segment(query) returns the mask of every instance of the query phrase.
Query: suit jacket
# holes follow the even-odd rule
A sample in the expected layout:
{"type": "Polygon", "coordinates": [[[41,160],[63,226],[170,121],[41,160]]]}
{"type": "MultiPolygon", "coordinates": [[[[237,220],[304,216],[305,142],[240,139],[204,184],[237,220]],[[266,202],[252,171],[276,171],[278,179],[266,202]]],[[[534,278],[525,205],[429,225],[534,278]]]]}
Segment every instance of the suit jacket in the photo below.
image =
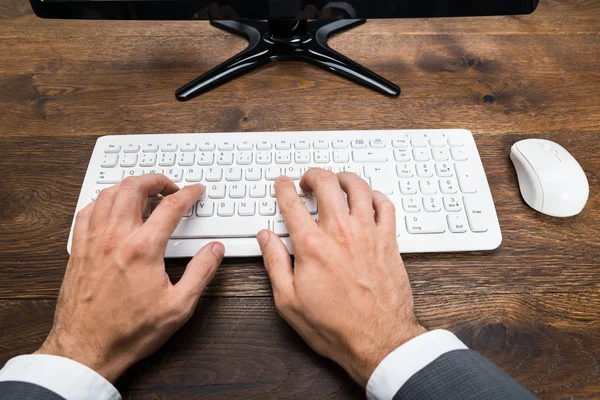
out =
{"type": "MultiPolygon", "coordinates": [[[[403,400],[414,399],[423,400],[432,399],[459,400],[476,399],[497,400],[520,399],[536,399],[533,395],[518,383],[488,360],[473,350],[464,349],[451,351],[442,355],[407,380],[396,394],[392,400],[403,400]]],[[[0,382],[0,400],[19,400],[23,399],[40,400],[64,400],[62,397],[51,391],[35,384],[15,381],[0,382]]]]}

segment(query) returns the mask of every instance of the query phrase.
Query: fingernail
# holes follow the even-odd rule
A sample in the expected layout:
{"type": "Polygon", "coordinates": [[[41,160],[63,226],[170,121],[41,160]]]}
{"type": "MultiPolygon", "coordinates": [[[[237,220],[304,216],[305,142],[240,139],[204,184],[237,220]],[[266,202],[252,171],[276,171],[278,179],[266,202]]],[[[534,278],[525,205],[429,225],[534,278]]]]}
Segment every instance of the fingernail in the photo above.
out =
{"type": "Polygon", "coordinates": [[[224,257],[225,252],[225,248],[223,244],[219,242],[215,242],[212,247],[212,251],[217,257],[222,258],[224,257]]]}
{"type": "Polygon", "coordinates": [[[268,231],[264,230],[263,230],[259,232],[257,236],[257,240],[259,244],[261,247],[266,245],[268,242],[270,238],[270,235],[268,231]]]}

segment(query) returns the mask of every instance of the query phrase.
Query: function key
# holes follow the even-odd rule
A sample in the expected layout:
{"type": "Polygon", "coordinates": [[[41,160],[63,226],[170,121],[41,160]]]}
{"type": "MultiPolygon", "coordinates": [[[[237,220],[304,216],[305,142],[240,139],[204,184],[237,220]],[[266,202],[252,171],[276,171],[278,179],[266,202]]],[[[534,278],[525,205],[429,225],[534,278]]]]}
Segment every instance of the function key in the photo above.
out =
{"type": "Polygon", "coordinates": [[[124,148],[124,152],[127,153],[136,153],[140,150],[140,146],[137,144],[127,144],[124,148]]]}
{"type": "Polygon", "coordinates": [[[275,146],[277,150],[290,150],[291,148],[291,144],[289,141],[283,140],[279,140],[281,141],[277,141],[275,146]]]}
{"type": "Polygon", "coordinates": [[[105,153],[109,154],[114,153],[119,153],[121,149],[121,146],[116,144],[109,144],[105,149],[105,153]]]}
{"type": "Polygon", "coordinates": [[[329,148],[329,144],[327,141],[323,140],[318,140],[313,143],[314,150],[315,149],[327,149],[329,148]]]}
{"type": "Polygon", "coordinates": [[[192,152],[196,150],[196,143],[186,142],[181,146],[181,151],[186,152],[192,152]]]}
{"type": "Polygon", "coordinates": [[[408,141],[406,138],[402,138],[400,139],[396,139],[392,140],[392,146],[395,148],[404,148],[408,147],[408,141]]]}
{"type": "Polygon", "coordinates": [[[370,146],[374,148],[385,148],[386,146],[385,142],[381,139],[377,138],[379,139],[374,139],[370,141],[370,146]]]}
{"type": "Polygon", "coordinates": [[[173,142],[168,142],[161,146],[161,150],[164,152],[174,152],[177,150],[178,146],[173,142]]]}
{"type": "Polygon", "coordinates": [[[238,147],[238,150],[243,151],[249,151],[253,149],[253,144],[247,141],[242,141],[244,142],[239,143],[237,147],[238,147]]]}
{"type": "Polygon", "coordinates": [[[221,151],[230,151],[234,150],[234,145],[233,143],[229,141],[224,141],[226,142],[222,142],[218,145],[218,149],[221,151]]]}
{"type": "Polygon", "coordinates": [[[302,140],[295,142],[295,149],[300,150],[306,150],[310,149],[310,145],[308,141],[302,140]]]}
{"type": "Polygon", "coordinates": [[[411,139],[411,143],[412,147],[416,147],[418,148],[425,147],[428,145],[428,141],[427,138],[423,137],[419,137],[411,139]]]}
{"type": "Polygon", "coordinates": [[[215,149],[215,144],[207,141],[200,143],[199,146],[200,151],[214,151],[215,149]]]}
{"type": "Polygon", "coordinates": [[[265,141],[261,141],[256,145],[257,150],[270,150],[272,149],[272,145],[271,142],[265,141]]]}
{"type": "Polygon", "coordinates": [[[365,140],[361,139],[354,139],[351,143],[352,148],[359,149],[366,148],[367,146],[367,144],[365,140]]]}
{"type": "Polygon", "coordinates": [[[346,149],[348,146],[348,141],[344,139],[337,139],[332,142],[332,147],[335,149],[346,149]]]}
{"type": "Polygon", "coordinates": [[[159,147],[158,144],[153,144],[147,143],[142,146],[142,151],[146,153],[153,153],[157,152],[159,147]]]}

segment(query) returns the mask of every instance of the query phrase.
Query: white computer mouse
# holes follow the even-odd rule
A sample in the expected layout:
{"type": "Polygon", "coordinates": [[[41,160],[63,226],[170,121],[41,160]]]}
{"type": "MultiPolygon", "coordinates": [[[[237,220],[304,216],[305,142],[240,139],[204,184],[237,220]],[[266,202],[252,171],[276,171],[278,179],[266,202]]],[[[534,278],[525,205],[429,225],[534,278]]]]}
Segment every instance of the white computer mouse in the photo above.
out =
{"type": "Polygon", "coordinates": [[[567,217],[576,215],[582,210],[587,201],[589,193],[589,185],[585,173],[579,164],[571,154],[561,146],[551,141],[540,139],[527,139],[515,143],[511,149],[510,157],[515,167],[522,196],[527,204],[539,212],[556,217],[567,217]]]}

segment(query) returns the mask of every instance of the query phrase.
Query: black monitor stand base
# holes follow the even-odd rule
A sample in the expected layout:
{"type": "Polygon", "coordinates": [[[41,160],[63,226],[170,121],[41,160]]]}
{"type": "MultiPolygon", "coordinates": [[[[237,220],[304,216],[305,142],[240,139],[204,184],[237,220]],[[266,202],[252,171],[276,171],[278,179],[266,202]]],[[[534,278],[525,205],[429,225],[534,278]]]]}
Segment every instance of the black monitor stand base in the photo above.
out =
{"type": "Polygon", "coordinates": [[[325,21],[316,20],[308,21],[303,20],[245,21],[211,21],[212,25],[247,38],[250,44],[245,50],[180,88],[176,92],[177,99],[181,101],[188,100],[236,78],[258,67],[274,61],[289,60],[306,61],[334,73],[386,95],[395,97],[400,94],[400,88],[396,85],[330,48],[327,43],[328,37],[335,33],[350,29],[365,22],[364,18],[351,20],[325,21]]]}

